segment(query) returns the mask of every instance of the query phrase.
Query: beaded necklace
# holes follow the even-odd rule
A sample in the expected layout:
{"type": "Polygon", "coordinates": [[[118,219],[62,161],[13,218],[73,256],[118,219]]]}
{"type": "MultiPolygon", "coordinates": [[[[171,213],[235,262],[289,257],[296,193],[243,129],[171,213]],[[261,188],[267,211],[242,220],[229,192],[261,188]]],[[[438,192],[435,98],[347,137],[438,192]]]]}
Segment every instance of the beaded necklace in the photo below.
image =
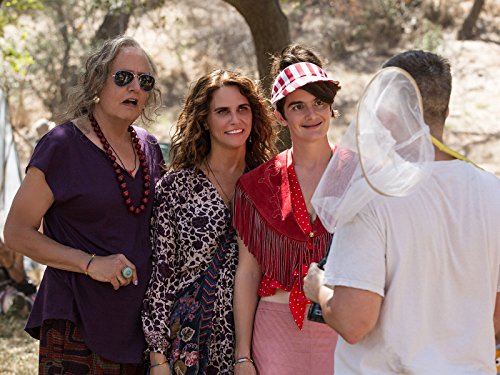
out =
{"type": "Polygon", "coordinates": [[[150,189],[150,179],[149,170],[144,153],[142,150],[137,134],[130,124],[127,131],[129,132],[138,157],[143,174],[143,190],[142,197],[137,207],[130,196],[123,172],[119,165],[116,161],[116,157],[113,153],[113,149],[107,140],[93,114],[89,114],[89,120],[96,135],[99,139],[108,158],[110,160],[114,170],[118,184],[121,190],[121,194],[130,213],[139,214],[144,211],[149,200],[150,189]]]}

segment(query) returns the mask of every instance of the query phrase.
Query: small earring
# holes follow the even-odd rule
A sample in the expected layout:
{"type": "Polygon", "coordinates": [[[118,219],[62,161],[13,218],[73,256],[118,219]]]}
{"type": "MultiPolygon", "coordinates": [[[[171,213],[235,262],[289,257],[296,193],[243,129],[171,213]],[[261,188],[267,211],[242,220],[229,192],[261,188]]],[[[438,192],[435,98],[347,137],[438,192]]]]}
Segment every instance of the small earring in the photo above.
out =
{"type": "Polygon", "coordinates": [[[92,100],[94,103],[94,104],[98,104],[100,101],[100,97],[97,95],[95,95],[92,100]]]}

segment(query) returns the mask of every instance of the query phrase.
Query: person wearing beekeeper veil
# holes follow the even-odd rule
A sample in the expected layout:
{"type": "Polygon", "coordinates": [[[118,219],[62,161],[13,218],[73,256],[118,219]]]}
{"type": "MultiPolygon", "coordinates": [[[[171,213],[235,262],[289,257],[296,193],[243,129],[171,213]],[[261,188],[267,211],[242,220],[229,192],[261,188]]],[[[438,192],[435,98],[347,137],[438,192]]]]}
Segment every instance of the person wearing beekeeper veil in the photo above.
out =
{"type": "MultiPolygon", "coordinates": [[[[405,194],[376,194],[351,217],[338,223],[324,272],[312,263],[304,285],[305,294],[309,299],[320,303],[325,321],[340,335],[335,354],[335,373],[342,374],[495,374],[495,335],[500,326],[500,306],[498,294],[500,287],[500,232],[497,224],[500,218],[500,180],[444,146],[442,142],[445,120],[448,115],[452,80],[449,61],[433,53],[413,50],[396,55],[384,64],[384,68],[394,67],[402,69],[415,81],[421,96],[423,125],[430,131],[430,136],[420,138],[435,145],[434,158],[427,165],[430,174],[417,188],[405,194]]],[[[363,156],[364,146],[357,150],[364,172],[364,180],[379,192],[384,193],[383,180],[371,176],[369,161],[363,156]]],[[[398,90],[401,107],[419,108],[419,103],[406,100],[406,91],[411,85],[398,90]]],[[[363,145],[363,131],[370,126],[358,115],[357,131],[358,145],[363,145]]],[[[402,148],[395,147],[393,151],[406,162],[416,165],[409,153],[401,152],[402,148]]],[[[382,96],[396,80],[385,80],[376,93],[382,96]]],[[[315,193],[327,202],[329,197],[321,191],[323,179],[315,193]]],[[[358,111],[366,111],[361,100],[358,111]]],[[[367,110],[378,113],[372,104],[367,110]]],[[[390,108],[398,109],[394,102],[390,108]]]]}

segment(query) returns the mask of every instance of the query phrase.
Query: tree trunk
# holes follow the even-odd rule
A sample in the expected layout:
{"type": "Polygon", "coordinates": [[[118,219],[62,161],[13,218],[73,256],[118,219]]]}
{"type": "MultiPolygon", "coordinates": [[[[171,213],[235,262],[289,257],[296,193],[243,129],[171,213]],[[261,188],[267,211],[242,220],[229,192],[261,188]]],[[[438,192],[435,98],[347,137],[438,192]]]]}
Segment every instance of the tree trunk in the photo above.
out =
{"type": "Polygon", "coordinates": [[[100,44],[106,40],[125,33],[128,27],[129,22],[133,12],[137,10],[144,12],[152,11],[161,7],[165,4],[166,0],[148,0],[147,2],[135,0],[123,2],[123,5],[108,11],[98,30],[96,32],[92,41],[92,45],[95,46],[100,44]]]}
{"type": "Polygon", "coordinates": [[[95,46],[108,39],[119,35],[124,33],[127,29],[128,25],[131,15],[131,11],[124,10],[122,11],[111,11],[107,13],[104,19],[96,33],[92,41],[92,45],[95,46]]]}
{"type": "Polygon", "coordinates": [[[469,40],[473,38],[475,31],[475,26],[485,2],[485,0],[474,0],[473,5],[469,14],[464,21],[463,25],[459,31],[457,36],[459,40],[469,40]]]}
{"type": "Polygon", "coordinates": [[[70,64],[71,41],[71,37],[68,30],[68,24],[64,22],[67,18],[61,6],[55,6],[54,10],[57,16],[60,34],[62,39],[62,45],[59,46],[64,52],[60,63],[61,65],[61,70],[60,74],[62,78],[59,82],[59,100],[54,101],[49,99],[45,103],[50,109],[52,113],[61,113],[67,94],[69,87],[73,86],[77,79],[77,70],[75,66],[70,64]]]}
{"type": "MultiPolygon", "coordinates": [[[[288,21],[280,6],[279,0],[223,0],[227,3],[231,5],[242,15],[249,27],[253,38],[256,53],[259,75],[262,85],[267,95],[269,95],[274,77],[270,76],[271,59],[271,55],[278,53],[291,42],[288,21]]],[[[279,137],[281,141],[277,145],[280,150],[290,147],[291,143],[288,128],[282,128],[285,130],[280,133],[279,137]]]]}

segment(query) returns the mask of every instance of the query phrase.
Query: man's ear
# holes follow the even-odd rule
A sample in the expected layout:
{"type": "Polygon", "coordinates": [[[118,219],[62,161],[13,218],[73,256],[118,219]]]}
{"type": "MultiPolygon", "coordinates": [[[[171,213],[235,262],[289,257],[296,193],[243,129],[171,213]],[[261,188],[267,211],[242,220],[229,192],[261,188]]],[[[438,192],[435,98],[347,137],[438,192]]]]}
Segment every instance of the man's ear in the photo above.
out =
{"type": "Polygon", "coordinates": [[[445,118],[446,120],[449,115],[449,111],[450,113],[449,108],[450,107],[448,107],[445,113],[445,118]]]}
{"type": "Polygon", "coordinates": [[[288,125],[286,120],[278,110],[275,110],[274,113],[275,116],[278,121],[281,125],[286,127],[288,125]]]}

